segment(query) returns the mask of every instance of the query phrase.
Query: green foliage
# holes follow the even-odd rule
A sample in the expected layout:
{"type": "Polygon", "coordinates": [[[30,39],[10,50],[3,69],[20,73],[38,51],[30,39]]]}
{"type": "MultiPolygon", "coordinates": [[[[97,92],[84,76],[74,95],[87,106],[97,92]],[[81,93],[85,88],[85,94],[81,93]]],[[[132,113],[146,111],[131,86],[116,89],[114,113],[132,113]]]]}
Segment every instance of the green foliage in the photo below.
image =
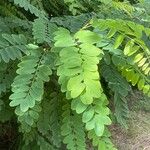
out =
{"type": "Polygon", "coordinates": [[[62,97],[61,95],[54,92],[51,95],[49,100],[49,95],[45,96],[45,101],[43,101],[43,103],[42,108],[43,108],[38,121],[37,124],[38,131],[45,136],[58,148],[62,147],[61,146],[62,139],[61,132],[61,107],[63,107],[59,104],[61,104],[60,98],[62,97]]]}
{"type": "Polygon", "coordinates": [[[12,63],[8,64],[0,63],[1,64],[0,77],[0,96],[2,93],[6,93],[9,89],[10,91],[11,86],[11,82],[12,83],[14,78],[16,74],[15,75],[16,67],[15,69],[16,65],[15,67],[16,64],[10,64],[12,63]]]}
{"type": "Polygon", "coordinates": [[[109,115],[109,109],[103,103],[107,102],[107,100],[103,92],[101,85],[99,81],[98,67],[97,65],[102,58],[103,54],[103,52],[99,49],[93,45],[99,41],[100,37],[93,32],[92,32],[88,30],[82,30],[78,32],[74,35],[74,37],[71,36],[68,30],[61,28],[55,33],[56,35],[54,39],[57,40],[55,44],[56,47],[65,47],[59,52],[60,58],[60,65],[58,68],[57,73],[59,77],[60,75],[59,82],[61,85],[61,91],[63,92],[67,92],[65,96],[69,99],[73,98],[75,103],[74,106],[75,111],[77,109],[75,106],[81,103],[88,106],[86,107],[88,107],[83,114],[83,122],[86,123],[86,130],[90,130],[94,129],[97,135],[99,136],[103,135],[104,125],[109,125],[111,122],[108,116],[106,115],[109,115]],[[103,119],[103,123],[98,121],[100,118],[103,119]],[[92,104],[96,105],[98,105],[93,107],[92,104]],[[64,39],[63,37],[65,37],[65,41],[64,39]],[[96,110],[99,109],[101,110],[96,110]]]}
{"type": "Polygon", "coordinates": [[[22,60],[18,65],[19,69],[16,71],[18,75],[16,77],[12,85],[12,90],[13,94],[11,94],[10,99],[13,100],[9,103],[11,107],[17,106],[15,113],[19,116],[19,121],[22,122],[23,128],[22,126],[23,130],[25,130],[30,131],[30,127],[29,129],[28,126],[32,126],[37,119],[38,119],[39,115],[38,113],[40,110],[39,102],[41,101],[44,91],[44,82],[48,82],[49,80],[49,75],[51,74],[51,70],[49,66],[45,63],[46,56],[46,52],[39,51],[36,49],[32,49],[31,53],[27,56],[23,56],[22,60]]]}
{"type": "Polygon", "coordinates": [[[17,106],[19,105],[22,112],[25,112],[30,108],[34,107],[35,103],[35,101],[41,101],[41,98],[43,94],[43,82],[45,81],[49,81],[49,77],[48,77],[51,73],[51,71],[47,64],[46,66],[44,60],[45,53],[41,53],[36,50],[32,50],[30,55],[28,56],[24,56],[22,59],[21,63],[18,64],[19,68],[16,72],[19,74],[14,80],[14,82],[12,85],[12,91],[14,92],[10,97],[11,100],[12,98],[12,102],[9,104],[12,106],[17,106]],[[30,101],[30,105],[29,103],[30,101]]]}
{"type": "Polygon", "coordinates": [[[26,45],[25,47],[27,40],[26,42],[26,38],[22,35],[13,35],[5,34],[1,34],[0,40],[1,38],[0,47],[0,61],[3,61],[7,63],[11,60],[15,60],[16,58],[20,59],[22,57],[22,53],[26,53],[26,45]]]}
{"type": "Polygon", "coordinates": [[[57,26],[55,24],[51,23],[48,23],[50,22],[44,19],[39,18],[35,20],[34,19],[33,28],[33,35],[35,40],[37,40],[37,43],[42,43],[46,42],[46,43],[50,44],[53,39],[53,33],[57,30],[57,26]]]}
{"type": "Polygon", "coordinates": [[[0,12],[1,16],[6,17],[6,16],[13,17],[19,17],[25,19],[26,19],[26,18],[22,12],[18,11],[17,7],[12,3],[11,4],[11,0],[1,0],[0,3],[0,12]]]}
{"type": "Polygon", "coordinates": [[[126,128],[127,128],[127,124],[126,120],[127,120],[129,114],[129,110],[126,97],[130,91],[131,89],[128,83],[117,71],[114,66],[106,65],[108,64],[103,64],[101,67],[102,76],[103,76],[108,83],[109,88],[114,92],[114,102],[115,112],[114,114],[116,118],[118,123],[119,123],[126,128]]]}
{"type": "Polygon", "coordinates": [[[133,86],[138,85],[139,90],[143,90],[144,93],[149,95],[150,92],[149,79],[150,72],[149,67],[149,60],[150,52],[145,42],[143,42],[142,38],[143,30],[149,34],[149,30],[148,28],[144,28],[144,26],[130,22],[125,21],[121,20],[105,20],[99,19],[101,20],[94,20],[92,24],[94,26],[93,27],[97,28],[102,31],[108,29],[109,31],[107,35],[105,35],[109,38],[114,38],[113,47],[109,46],[113,44],[108,45],[106,49],[109,49],[109,51],[115,50],[121,48],[124,50],[119,53],[121,54],[113,55],[112,57],[112,61],[116,67],[118,67],[124,77],[126,77],[127,81],[132,83],[133,86]],[[118,27],[118,30],[114,30],[114,26],[118,27]],[[123,47],[121,47],[124,41],[125,42],[126,42],[123,47]]]}
{"type": "Polygon", "coordinates": [[[61,134],[64,138],[63,139],[63,143],[66,144],[67,144],[67,149],[70,150],[77,150],[79,149],[84,150],[86,149],[85,138],[85,134],[83,124],[81,118],[82,117],[77,114],[73,112],[71,112],[70,105],[71,104],[67,103],[65,104],[64,104],[62,108],[63,110],[62,117],[63,117],[61,130],[61,134]]]}
{"type": "Polygon", "coordinates": [[[22,8],[24,8],[27,12],[28,10],[32,13],[30,14],[34,14],[35,16],[45,18],[45,14],[46,15],[44,11],[43,10],[41,11],[37,9],[39,8],[37,8],[31,4],[28,0],[14,0],[14,4],[18,5],[22,8]]]}
{"type": "Polygon", "coordinates": [[[9,99],[7,95],[3,95],[2,97],[1,95],[0,102],[0,122],[3,123],[4,123],[11,120],[13,117],[14,119],[14,113],[13,109],[9,106],[9,99]]]}
{"type": "Polygon", "coordinates": [[[98,12],[100,7],[102,6],[103,8],[103,6],[109,8],[109,9],[112,8],[117,10],[122,11],[126,13],[131,16],[131,14],[132,14],[134,10],[134,6],[130,5],[131,4],[127,1],[119,2],[121,1],[115,0],[96,0],[92,1],[90,0],[85,2],[84,0],[64,0],[65,3],[69,6],[69,10],[74,14],[72,15],[80,14],[82,12],[86,12],[91,9],[92,9],[97,12],[98,12]]]}
{"type": "Polygon", "coordinates": [[[109,139],[111,135],[109,131],[108,131],[106,127],[104,134],[102,138],[96,136],[94,132],[92,131],[91,130],[88,134],[89,139],[91,139],[93,144],[93,146],[98,147],[98,150],[107,150],[105,149],[110,150],[116,150],[116,149],[110,139],[109,139]]]}
{"type": "Polygon", "coordinates": [[[132,5],[127,1],[122,2],[114,0],[107,1],[103,0],[86,1],[82,0],[20,0],[2,0],[0,3],[0,34],[0,122],[12,121],[18,124],[18,132],[21,132],[15,143],[14,149],[25,150],[59,150],[63,149],[74,150],[87,150],[87,140],[91,140],[94,149],[103,150],[117,150],[111,141],[111,135],[107,127],[112,123],[111,116],[115,116],[117,123],[128,129],[127,120],[129,112],[127,97],[132,90],[132,86],[136,86],[140,90],[149,97],[150,93],[150,31],[148,21],[149,14],[146,6],[147,2],[132,5]],[[137,13],[141,14],[143,9],[147,16],[143,16],[137,17],[137,13]]]}

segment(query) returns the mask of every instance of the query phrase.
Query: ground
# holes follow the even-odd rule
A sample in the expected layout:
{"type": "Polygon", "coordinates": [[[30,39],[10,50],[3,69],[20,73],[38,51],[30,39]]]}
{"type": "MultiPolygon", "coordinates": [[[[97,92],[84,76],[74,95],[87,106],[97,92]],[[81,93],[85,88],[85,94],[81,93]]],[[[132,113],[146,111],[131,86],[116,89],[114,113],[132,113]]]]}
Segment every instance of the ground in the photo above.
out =
{"type": "Polygon", "coordinates": [[[133,103],[129,103],[130,105],[130,117],[128,123],[128,130],[123,129],[116,125],[112,126],[111,131],[112,129],[113,140],[116,145],[117,145],[118,149],[119,150],[150,150],[150,99],[148,98],[144,98],[140,93],[136,91],[134,96],[130,96],[128,100],[133,103]]]}

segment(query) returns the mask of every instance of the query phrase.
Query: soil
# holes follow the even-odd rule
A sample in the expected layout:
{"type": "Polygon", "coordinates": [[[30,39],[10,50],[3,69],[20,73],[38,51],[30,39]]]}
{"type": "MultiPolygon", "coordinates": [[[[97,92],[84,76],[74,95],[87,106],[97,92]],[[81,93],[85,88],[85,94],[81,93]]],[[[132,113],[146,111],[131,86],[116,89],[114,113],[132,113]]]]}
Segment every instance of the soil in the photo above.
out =
{"type": "Polygon", "coordinates": [[[114,125],[111,127],[112,135],[112,139],[118,149],[119,150],[150,150],[150,99],[148,98],[143,97],[139,92],[134,92],[135,94],[129,97],[129,101],[133,103],[129,103],[130,107],[130,117],[128,123],[128,129],[126,130],[121,128],[120,126],[114,125]]]}
{"type": "Polygon", "coordinates": [[[132,116],[133,117],[130,121],[129,119],[129,128],[128,130],[122,129],[121,130],[120,126],[112,126],[111,130],[112,132],[112,138],[118,149],[119,150],[150,150],[150,113],[141,112],[140,112],[133,113],[132,116]]]}

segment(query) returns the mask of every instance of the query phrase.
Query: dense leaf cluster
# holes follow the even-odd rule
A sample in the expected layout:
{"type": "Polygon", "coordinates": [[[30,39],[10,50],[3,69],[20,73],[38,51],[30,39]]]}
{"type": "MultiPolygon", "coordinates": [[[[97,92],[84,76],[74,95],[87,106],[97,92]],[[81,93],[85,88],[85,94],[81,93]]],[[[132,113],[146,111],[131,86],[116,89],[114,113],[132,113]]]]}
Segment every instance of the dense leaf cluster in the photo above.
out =
{"type": "Polygon", "coordinates": [[[132,87],[135,86],[150,98],[150,45],[149,10],[150,4],[147,0],[138,2],[110,0],[95,0],[93,1],[75,0],[2,0],[0,2],[0,122],[14,121],[18,124],[18,132],[22,132],[17,141],[14,145],[14,149],[25,150],[60,150],[64,149],[71,150],[87,150],[90,142],[94,149],[103,150],[117,150],[111,140],[111,134],[108,127],[113,121],[118,123],[128,129],[127,120],[129,112],[127,97],[132,90],[132,87]],[[146,15],[142,16],[143,12],[146,15]]]}

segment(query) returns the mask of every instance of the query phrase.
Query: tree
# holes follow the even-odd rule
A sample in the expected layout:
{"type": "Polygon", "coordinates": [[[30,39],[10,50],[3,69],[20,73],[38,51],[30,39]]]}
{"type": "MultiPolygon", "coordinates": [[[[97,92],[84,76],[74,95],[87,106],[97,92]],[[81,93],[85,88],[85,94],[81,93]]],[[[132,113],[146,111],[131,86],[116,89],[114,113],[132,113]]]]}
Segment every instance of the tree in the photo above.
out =
{"type": "Polygon", "coordinates": [[[0,65],[0,121],[3,122],[10,120],[16,121],[19,126],[18,132],[21,132],[21,138],[18,139],[17,149],[55,150],[59,149],[78,150],[85,150],[87,138],[91,140],[94,147],[99,150],[116,150],[110,139],[111,135],[107,126],[112,124],[112,116],[114,116],[119,124],[127,128],[126,120],[129,112],[126,98],[134,85],[145,94],[150,96],[150,58],[150,47],[149,36],[150,36],[148,8],[150,4],[149,2],[136,2],[132,5],[127,1],[122,2],[110,0],[97,0],[84,2],[84,0],[27,0],[1,0],[0,5],[0,65]],[[113,97],[113,103],[114,111],[111,112],[109,102],[111,97],[113,97]],[[146,15],[142,16],[143,12],[146,15]]]}

